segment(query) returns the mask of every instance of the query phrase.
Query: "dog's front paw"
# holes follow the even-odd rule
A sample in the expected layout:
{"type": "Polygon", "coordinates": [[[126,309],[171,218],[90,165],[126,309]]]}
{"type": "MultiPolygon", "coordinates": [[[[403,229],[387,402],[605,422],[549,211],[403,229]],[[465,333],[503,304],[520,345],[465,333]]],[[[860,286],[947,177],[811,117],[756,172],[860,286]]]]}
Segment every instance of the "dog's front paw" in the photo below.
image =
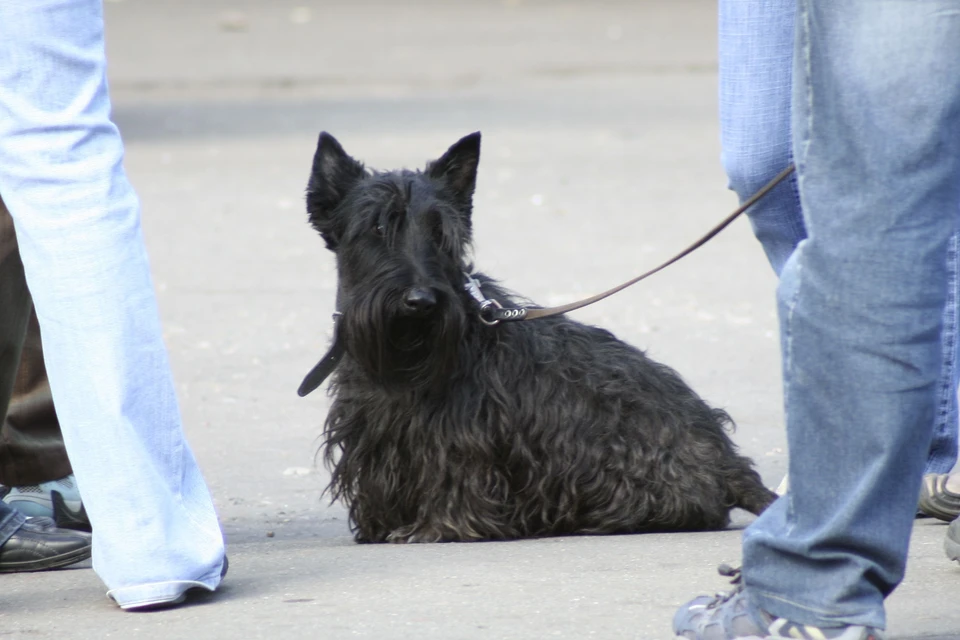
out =
{"type": "Polygon", "coordinates": [[[417,525],[408,525],[394,530],[387,536],[386,541],[390,543],[425,543],[440,542],[443,538],[440,533],[427,527],[421,527],[417,525]]]}

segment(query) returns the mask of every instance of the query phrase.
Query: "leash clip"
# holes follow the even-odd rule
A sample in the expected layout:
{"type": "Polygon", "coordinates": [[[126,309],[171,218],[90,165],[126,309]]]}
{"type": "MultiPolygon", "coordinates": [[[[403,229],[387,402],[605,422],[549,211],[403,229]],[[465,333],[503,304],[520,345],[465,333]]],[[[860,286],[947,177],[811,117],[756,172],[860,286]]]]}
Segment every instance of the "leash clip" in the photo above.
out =
{"type": "Polygon", "coordinates": [[[500,320],[496,315],[497,310],[502,309],[502,305],[498,301],[486,298],[483,294],[478,280],[467,273],[464,274],[466,280],[464,287],[466,291],[479,305],[479,318],[481,322],[488,326],[494,326],[499,324],[500,320]]]}
{"type": "Polygon", "coordinates": [[[504,321],[519,321],[527,318],[528,309],[521,307],[504,308],[497,300],[488,298],[483,295],[479,282],[469,274],[464,273],[466,280],[464,288],[479,305],[478,315],[481,322],[488,326],[495,326],[504,321]]]}
{"type": "Polygon", "coordinates": [[[480,303],[479,314],[479,318],[481,322],[488,326],[495,326],[500,323],[500,319],[496,317],[496,311],[502,309],[502,306],[497,300],[487,299],[480,303]]]}

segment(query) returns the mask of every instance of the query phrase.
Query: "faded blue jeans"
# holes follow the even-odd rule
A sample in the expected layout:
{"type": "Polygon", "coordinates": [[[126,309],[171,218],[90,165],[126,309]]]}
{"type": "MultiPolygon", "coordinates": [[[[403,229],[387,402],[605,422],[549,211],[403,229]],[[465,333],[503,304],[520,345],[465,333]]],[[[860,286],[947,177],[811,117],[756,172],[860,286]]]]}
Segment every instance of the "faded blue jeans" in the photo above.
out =
{"type": "Polygon", "coordinates": [[[23,514],[9,506],[0,500],[0,548],[19,530],[26,520],[26,518],[23,514]]]}
{"type": "Polygon", "coordinates": [[[829,627],[850,624],[885,626],[883,601],[903,577],[921,479],[942,400],[944,361],[953,354],[943,319],[953,275],[947,268],[948,251],[958,230],[960,203],[960,38],[960,0],[721,0],[721,45],[726,99],[740,90],[756,110],[755,121],[739,123],[740,132],[724,121],[727,166],[743,136],[757,143],[736,154],[756,155],[751,161],[772,175],[794,157],[798,168],[796,181],[780,189],[776,203],[755,214],[754,223],[774,263],[784,260],[778,292],[791,489],[744,532],[743,577],[747,596],[769,613],[803,623],[829,627]],[[750,89],[735,87],[734,72],[749,78],[750,89]],[[799,202],[802,220],[788,213],[799,202]],[[790,124],[792,141],[784,135],[785,122],[790,124]]]}
{"type": "Polygon", "coordinates": [[[42,329],[46,366],[66,445],[93,528],[93,566],[123,608],[170,601],[190,587],[217,588],[224,559],[223,538],[210,495],[183,434],[141,231],[139,202],[123,171],[123,145],[111,118],[107,87],[101,0],[1,0],[0,5],[0,191],[13,218],[25,273],[42,329]]]}
{"type": "MultiPolygon", "coordinates": [[[[790,119],[796,0],[721,0],[719,19],[720,55],[719,59],[722,160],[730,185],[743,202],[793,161],[790,119]]],[[[943,315],[943,367],[938,385],[939,396],[933,434],[925,473],[946,473],[956,465],[958,449],[958,389],[960,378],[960,262],[958,258],[958,239],[956,235],[950,243],[947,259],[949,279],[948,296],[943,315]]],[[[790,255],[807,234],[795,174],[746,213],[775,273],[780,275],[790,255]]]]}

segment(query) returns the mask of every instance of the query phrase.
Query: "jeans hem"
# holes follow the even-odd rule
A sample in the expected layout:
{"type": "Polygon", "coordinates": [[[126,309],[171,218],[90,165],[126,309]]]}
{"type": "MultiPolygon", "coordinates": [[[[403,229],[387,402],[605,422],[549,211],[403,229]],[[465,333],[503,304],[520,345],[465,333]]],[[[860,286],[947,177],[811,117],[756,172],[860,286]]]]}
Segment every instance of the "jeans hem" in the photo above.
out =
{"type": "Polygon", "coordinates": [[[123,609],[129,609],[174,603],[178,602],[189,589],[200,588],[210,591],[215,591],[221,580],[219,567],[210,577],[199,580],[176,580],[150,583],[113,589],[109,590],[106,595],[123,609]]]}
{"type": "Polygon", "coordinates": [[[0,548],[15,534],[26,521],[26,517],[22,513],[15,509],[4,505],[3,512],[0,512],[0,548]],[[8,513],[2,513],[8,510],[8,513]]]}
{"type": "Polygon", "coordinates": [[[844,611],[832,610],[811,604],[798,602],[776,594],[761,591],[747,587],[746,589],[749,600],[765,612],[773,616],[786,619],[792,622],[824,628],[834,628],[852,625],[859,625],[876,629],[886,629],[886,620],[882,602],[874,609],[866,611],[844,611]]]}

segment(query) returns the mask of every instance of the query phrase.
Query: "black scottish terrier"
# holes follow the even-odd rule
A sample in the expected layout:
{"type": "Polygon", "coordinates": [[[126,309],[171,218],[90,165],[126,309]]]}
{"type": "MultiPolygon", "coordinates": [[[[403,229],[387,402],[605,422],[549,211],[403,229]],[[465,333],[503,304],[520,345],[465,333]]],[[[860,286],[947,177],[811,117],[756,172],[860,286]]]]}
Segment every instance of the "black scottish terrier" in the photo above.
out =
{"type": "Polygon", "coordinates": [[[473,276],[485,297],[510,306],[525,302],[473,269],[466,255],[471,241],[471,213],[480,149],[480,133],[465,136],[423,171],[370,172],[348,155],[330,134],[321,133],[307,190],[308,217],[336,256],[338,271],[336,350],[339,360],[330,388],[333,401],[325,425],[325,458],[332,471],[331,496],[346,503],[358,542],[470,541],[558,535],[722,529],[733,506],[759,514],[777,497],[763,485],[750,460],[740,455],[724,430],[731,420],[724,411],[707,406],[671,368],[653,361],[604,330],[560,316],[491,326],[480,318],[477,303],[464,287],[473,276]]]}

